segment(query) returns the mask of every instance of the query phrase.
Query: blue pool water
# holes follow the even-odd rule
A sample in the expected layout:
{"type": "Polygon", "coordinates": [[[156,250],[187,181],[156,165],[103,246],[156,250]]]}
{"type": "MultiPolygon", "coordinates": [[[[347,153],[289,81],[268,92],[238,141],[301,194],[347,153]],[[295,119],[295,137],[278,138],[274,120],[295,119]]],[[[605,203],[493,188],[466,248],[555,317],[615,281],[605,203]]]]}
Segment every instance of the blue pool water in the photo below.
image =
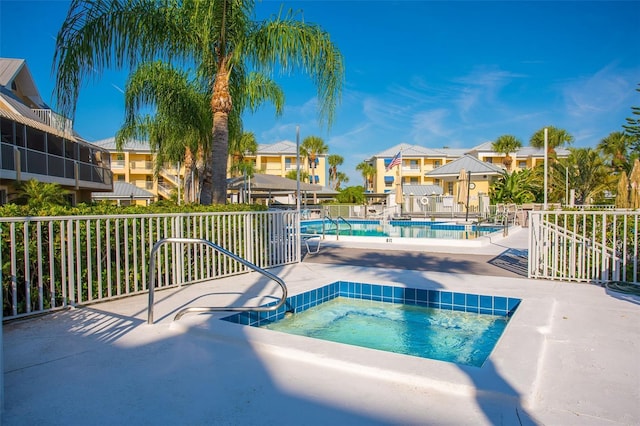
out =
{"type": "Polygon", "coordinates": [[[339,231],[340,235],[388,237],[425,238],[456,239],[473,239],[481,236],[500,231],[502,228],[494,226],[460,225],[443,222],[423,221],[390,221],[384,224],[377,220],[349,220],[349,225],[344,222],[338,222],[338,226],[330,221],[314,220],[301,222],[301,232],[308,234],[322,234],[324,229],[325,234],[334,235],[339,231]]]}
{"type": "Polygon", "coordinates": [[[326,340],[403,354],[473,366],[481,366],[494,348],[519,304],[521,299],[433,290],[429,290],[339,281],[320,288],[288,298],[286,305],[275,312],[243,312],[224,318],[228,321],[326,340]]]}

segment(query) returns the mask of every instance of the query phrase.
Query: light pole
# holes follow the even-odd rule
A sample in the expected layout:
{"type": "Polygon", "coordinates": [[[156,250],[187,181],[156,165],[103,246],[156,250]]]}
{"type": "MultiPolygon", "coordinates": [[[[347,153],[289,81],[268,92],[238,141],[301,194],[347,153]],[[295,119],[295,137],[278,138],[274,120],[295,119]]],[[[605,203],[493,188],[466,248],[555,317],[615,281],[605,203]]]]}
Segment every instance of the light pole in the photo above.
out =
{"type": "Polygon", "coordinates": [[[544,127],[544,186],[544,201],[543,208],[546,212],[548,205],[548,148],[548,129],[544,127]]]}
{"type": "Polygon", "coordinates": [[[565,206],[567,206],[569,202],[569,180],[568,165],[565,165],[565,206]]]}

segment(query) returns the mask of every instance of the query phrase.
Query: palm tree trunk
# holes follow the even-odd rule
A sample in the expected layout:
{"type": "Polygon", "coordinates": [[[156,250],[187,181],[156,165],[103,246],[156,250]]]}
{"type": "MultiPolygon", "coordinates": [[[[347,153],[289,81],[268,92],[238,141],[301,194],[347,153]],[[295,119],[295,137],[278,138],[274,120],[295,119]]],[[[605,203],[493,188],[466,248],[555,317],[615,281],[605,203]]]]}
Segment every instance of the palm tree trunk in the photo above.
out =
{"type": "Polygon", "coordinates": [[[223,59],[220,62],[214,83],[213,93],[211,101],[211,105],[213,114],[213,138],[211,156],[210,160],[207,164],[202,182],[201,203],[207,205],[214,203],[219,204],[226,204],[227,182],[228,142],[228,115],[232,108],[232,101],[229,90],[229,77],[230,73],[227,69],[227,61],[223,59]]]}

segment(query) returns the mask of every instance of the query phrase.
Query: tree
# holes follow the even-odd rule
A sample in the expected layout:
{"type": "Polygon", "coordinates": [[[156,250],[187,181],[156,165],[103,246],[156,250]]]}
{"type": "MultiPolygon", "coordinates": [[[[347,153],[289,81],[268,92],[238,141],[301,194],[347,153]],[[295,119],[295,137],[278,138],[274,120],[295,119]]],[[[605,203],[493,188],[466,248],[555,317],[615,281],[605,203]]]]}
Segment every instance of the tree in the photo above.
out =
{"type": "Polygon", "coordinates": [[[64,206],[68,205],[68,201],[66,197],[70,191],[64,190],[58,183],[44,183],[33,179],[24,182],[20,182],[17,186],[16,191],[18,204],[27,205],[30,209],[35,209],[57,205],[58,206],[64,206]]]}
{"type": "Polygon", "coordinates": [[[311,183],[316,183],[316,172],[315,174],[317,160],[319,155],[325,154],[328,150],[328,146],[324,142],[322,138],[315,136],[307,136],[302,142],[300,146],[300,154],[306,157],[307,156],[311,171],[310,175],[311,177],[311,183]]]}
{"type": "Polygon", "coordinates": [[[336,174],[335,180],[335,184],[334,189],[340,192],[342,183],[347,183],[349,182],[349,178],[344,172],[338,171],[336,174]]]}
{"type": "MultiPolygon", "coordinates": [[[[297,180],[297,170],[290,170],[290,171],[286,173],[285,177],[289,179],[296,180],[297,180]]],[[[303,182],[308,181],[309,177],[309,173],[303,170],[300,170],[300,181],[303,182]]]]}
{"type": "MultiPolygon", "coordinates": [[[[340,96],[344,75],[343,57],[327,33],[318,26],[300,21],[293,12],[258,22],[251,21],[255,4],[254,0],[187,0],[176,2],[169,0],[72,0],[67,16],[57,36],[54,68],[56,83],[54,94],[61,113],[73,117],[78,96],[85,79],[100,74],[107,68],[134,68],[139,64],[162,58],[173,64],[179,64],[194,70],[194,75],[206,82],[209,93],[212,119],[212,141],[203,179],[201,198],[202,204],[225,203],[230,114],[233,110],[242,111],[246,108],[254,111],[257,107],[247,85],[249,70],[255,70],[260,75],[270,75],[276,67],[285,73],[299,70],[309,75],[317,87],[320,121],[330,126],[334,118],[335,108],[340,96]]],[[[277,112],[282,110],[283,99],[278,99],[277,112]]],[[[261,90],[261,86],[252,86],[257,90],[261,90]]]]}
{"type": "MultiPolygon", "coordinates": [[[[640,155],[640,118],[630,117],[626,119],[627,124],[623,126],[625,133],[630,136],[632,140],[632,144],[631,149],[640,155]]],[[[640,116],[640,106],[631,106],[632,115],[640,116]]],[[[635,90],[640,92],[640,87],[635,90]]]]}
{"type": "Polygon", "coordinates": [[[360,171],[364,179],[365,186],[365,191],[368,192],[373,190],[373,183],[372,181],[376,174],[376,168],[371,164],[365,161],[363,161],[356,166],[356,170],[360,171]]]}
{"type": "Polygon", "coordinates": [[[609,159],[612,170],[613,169],[618,173],[625,171],[629,173],[631,169],[631,164],[629,160],[628,152],[631,147],[633,141],[631,136],[624,132],[617,131],[611,133],[600,141],[596,148],[609,159]]]}
{"type": "MultiPolygon", "coordinates": [[[[547,136],[548,153],[553,157],[555,157],[555,149],[571,143],[574,141],[574,137],[565,130],[551,126],[547,126],[548,138],[547,136]]],[[[541,128],[533,134],[530,140],[530,145],[536,148],[544,148],[544,128],[541,128]]]]}
{"type": "Polygon", "coordinates": [[[531,174],[531,169],[525,169],[520,171],[515,171],[511,173],[504,171],[500,177],[492,183],[489,193],[492,204],[499,203],[514,203],[519,204],[532,202],[536,200],[535,189],[532,185],[531,174]]]}
{"type": "Polygon", "coordinates": [[[364,204],[365,202],[364,188],[361,186],[350,186],[341,191],[336,197],[336,201],[340,203],[364,204]]]}
{"type": "Polygon", "coordinates": [[[195,200],[195,194],[200,186],[199,178],[202,172],[205,153],[209,152],[211,144],[211,117],[206,87],[197,80],[190,80],[187,74],[160,61],[155,61],[141,64],[130,74],[125,87],[125,121],[116,135],[116,148],[121,151],[129,140],[148,140],[151,151],[155,154],[155,174],[167,163],[183,163],[185,168],[185,182],[184,201],[190,202],[195,200]],[[151,108],[155,114],[148,114],[151,108]]]}
{"type": "MultiPolygon", "coordinates": [[[[344,158],[337,154],[332,154],[328,156],[329,172],[330,183],[332,188],[337,189],[335,185],[339,186],[338,175],[338,166],[343,164],[344,158]]],[[[341,181],[345,182],[344,180],[341,181]]]]}
{"type": "Polygon", "coordinates": [[[503,163],[508,171],[511,169],[512,159],[510,153],[517,151],[518,149],[522,147],[522,143],[519,139],[512,135],[503,135],[495,139],[497,140],[492,143],[492,147],[494,151],[505,154],[505,158],[503,163]]]}
{"type": "Polygon", "coordinates": [[[590,148],[576,148],[570,150],[570,154],[567,158],[567,163],[571,169],[575,171],[570,182],[571,188],[575,190],[575,200],[576,204],[589,204],[603,200],[606,191],[615,192],[617,180],[616,176],[611,173],[609,168],[602,159],[597,150],[590,148]]]}
{"type": "Polygon", "coordinates": [[[253,176],[255,173],[255,163],[251,160],[246,158],[247,155],[255,155],[258,149],[258,145],[253,132],[247,132],[238,137],[230,140],[230,150],[231,164],[230,171],[232,175],[239,176],[253,176]]]}

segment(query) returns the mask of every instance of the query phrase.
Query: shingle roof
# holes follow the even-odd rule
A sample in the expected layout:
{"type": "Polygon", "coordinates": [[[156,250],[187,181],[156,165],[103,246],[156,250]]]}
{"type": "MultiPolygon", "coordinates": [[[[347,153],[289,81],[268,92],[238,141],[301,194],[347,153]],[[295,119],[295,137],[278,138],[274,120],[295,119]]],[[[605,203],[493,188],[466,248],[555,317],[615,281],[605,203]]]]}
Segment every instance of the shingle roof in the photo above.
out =
{"type": "Polygon", "coordinates": [[[460,158],[426,173],[425,176],[437,177],[440,176],[458,176],[461,169],[469,171],[473,174],[495,175],[503,173],[503,169],[492,164],[481,161],[470,155],[466,154],[460,158]]]}

